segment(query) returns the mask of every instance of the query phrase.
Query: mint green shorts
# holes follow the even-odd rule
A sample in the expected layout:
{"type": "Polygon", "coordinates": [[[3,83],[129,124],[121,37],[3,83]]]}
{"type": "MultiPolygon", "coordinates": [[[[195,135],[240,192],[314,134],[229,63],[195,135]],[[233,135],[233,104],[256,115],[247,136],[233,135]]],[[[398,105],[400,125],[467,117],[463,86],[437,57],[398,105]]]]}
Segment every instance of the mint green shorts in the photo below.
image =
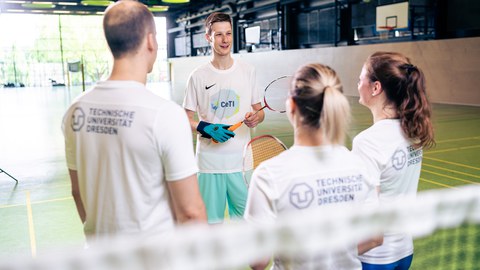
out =
{"type": "Polygon", "coordinates": [[[228,203],[228,213],[231,218],[242,218],[245,209],[247,194],[247,188],[244,182],[242,172],[238,172],[236,173],[199,173],[198,178],[200,191],[206,207],[208,219],[208,223],[214,224],[223,222],[225,213],[225,208],[228,203]]]}

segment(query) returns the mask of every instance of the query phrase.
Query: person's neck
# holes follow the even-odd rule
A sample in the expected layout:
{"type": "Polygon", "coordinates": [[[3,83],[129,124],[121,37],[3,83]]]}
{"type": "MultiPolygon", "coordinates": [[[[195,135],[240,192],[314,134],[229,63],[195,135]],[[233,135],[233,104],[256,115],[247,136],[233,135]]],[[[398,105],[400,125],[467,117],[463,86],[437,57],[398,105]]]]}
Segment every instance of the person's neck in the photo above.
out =
{"type": "Polygon", "coordinates": [[[217,69],[222,70],[226,70],[232,67],[234,61],[230,54],[225,56],[214,55],[214,56],[211,61],[211,64],[217,69]]]}
{"type": "Polygon", "coordinates": [[[378,123],[376,122],[387,119],[397,119],[398,117],[396,110],[395,110],[389,106],[385,106],[387,107],[377,108],[373,110],[372,111],[373,119],[374,123],[378,123]]]}
{"type": "Polygon", "coordinates": [[[327,140],[324,137],[322,133],[321,129],[315,129],[302,127],[298,127],[294,129],[294,145],[301,146],[319,146],[328,144],[327,140]]]}
{"type": "Polygon", "coordinates": [[[147,73],[148,73],[145,68],[145,64],[140,63],[137,61],[133,61],[130,59],[115,59],[114,61],[113,68],[108,80],[125,80],[136,81],[146,85],[147,73]]]}

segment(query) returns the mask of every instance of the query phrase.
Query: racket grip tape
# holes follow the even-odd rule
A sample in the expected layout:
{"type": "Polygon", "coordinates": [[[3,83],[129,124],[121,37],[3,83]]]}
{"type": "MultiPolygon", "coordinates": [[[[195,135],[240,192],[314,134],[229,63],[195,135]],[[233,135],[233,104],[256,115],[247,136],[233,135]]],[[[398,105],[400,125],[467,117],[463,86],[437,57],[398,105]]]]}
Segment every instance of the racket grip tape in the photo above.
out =
{"type": "Polygon", "coordinates": [[[229,127],[228,130],[233,131],[235,130],[242,125],[243,121],[239,122],[229,127]]]}

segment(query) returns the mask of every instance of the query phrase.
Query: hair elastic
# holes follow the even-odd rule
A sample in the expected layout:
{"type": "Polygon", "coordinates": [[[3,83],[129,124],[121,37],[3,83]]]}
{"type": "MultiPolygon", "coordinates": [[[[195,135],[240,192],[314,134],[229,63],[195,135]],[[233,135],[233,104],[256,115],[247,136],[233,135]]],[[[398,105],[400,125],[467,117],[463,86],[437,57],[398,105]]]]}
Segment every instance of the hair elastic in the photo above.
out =
{"type": "Polygon", "coordinates": [[[409,75],[410,74],[411,74],[412,71],[414,71],[418,70],[416,66],[411,64],[407,64],[405,65],[404,66],[404,67],[409,75]]]}

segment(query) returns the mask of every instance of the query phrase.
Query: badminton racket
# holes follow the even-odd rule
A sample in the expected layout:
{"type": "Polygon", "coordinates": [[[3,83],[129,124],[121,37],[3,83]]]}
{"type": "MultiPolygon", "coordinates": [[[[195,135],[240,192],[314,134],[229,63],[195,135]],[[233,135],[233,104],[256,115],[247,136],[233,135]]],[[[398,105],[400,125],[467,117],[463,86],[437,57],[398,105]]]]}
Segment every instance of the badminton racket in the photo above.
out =
{"type": "Polygon", "coordinates": [[[250,184],[250,180],[254,170],[257,168],[260,163],[273,157],[276,156],[287,149],[284,143],[277,138],[273,136],[269,135],[263,135],[255,137],[251,140],[247,144],[244,149],[243,158],[243,175],[245,183],[248,189],[250,184]]]}
{"type": "MultiPolygon", "coordinates": [[[[291,83],[293,76],[286,75],[277,78],[268,84],[265,89],[264,98],[264,106],[262,107],[253,114],[254,115],[266,108],[272,111],[280,113],[284,113],[286,110],[286,103],[291,85],[291,83]]],[[[240,127],[244,123],[245,119],[229,127],[228,130],[233,131],[240,127]]],[[[213,140],[215,143],[217,141],[213,140]]]]}
{"type": "MultiPolygon", "coordinates": [[[[285,103],[286,99],[287,101],[288,96],[288,92],[290,88],[292,81],[293,76],[281,76],[270,82],[265,89],[265,94],[263,98],[263,103],[264,103],[263,107],[256,111],[253,115],[257,114],[260,111],[266,108],[272,111],[282,113],[286,112],[285,103]]],[[[245,119],[227,128],[232,131],[233,131],[241,126],[245,120],[245,119]]]]}
{"type": "MultiPolygon", "coordinates": [[[[270,82],[265,89],[264,98],[264,106],[254,113],[254,115],[260,111],[266,108],[272,111],[282,113],[286,112],[286,107],[285,103],[288,97],[288,94],[290,89],[293,76],[281,76],[270,82]]],[[[229,130],[233,131],[242,125],[245,119],[229,127],[229,130]]]]}

